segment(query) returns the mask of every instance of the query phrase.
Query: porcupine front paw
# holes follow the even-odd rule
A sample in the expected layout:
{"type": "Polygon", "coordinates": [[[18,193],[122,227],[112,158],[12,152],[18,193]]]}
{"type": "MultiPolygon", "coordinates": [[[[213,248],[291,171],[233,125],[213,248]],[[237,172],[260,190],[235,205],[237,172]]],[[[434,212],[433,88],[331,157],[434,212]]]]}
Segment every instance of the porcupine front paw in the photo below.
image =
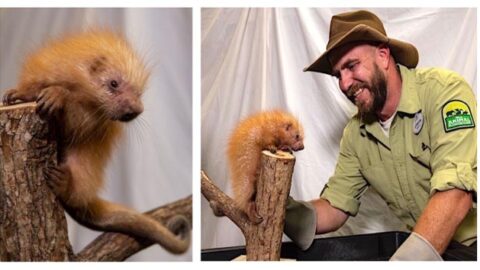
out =
{"type": "Polygon", "coordinates": [[[11,89],[6,91],[6,92],[3,96],[2,101],[3,105],[10,105],[14,104],[18,102],[30,102],[35,100],[35,97],[31,95],[23,93],[16,89],[11,89]]]}
{"type": "Polygon", "coordinates": [[[46,118],[51,118],[58,115],[63,109],[65,105],[66,98],[68,94],[68,90],[62,87],[58,86],[52,86],[42,90],[39,95],[37,99],[37,104],[36,111],[41,117],[46,118]]]}
{"type": "Polygon", "coordinates": [[[169,230],[176,235],[180,237],[180,239],[184,239],[188,238],[190,229],[191,228],[189,220],[184,216],[182,215],[175,215],[168,220],[166,225],[169,230]]]}
{"type": "Polygon", "coordinates": [[[216,201],[210,201],[210,206],[215,216],[220,217],[225,216],[224,212],[221,209],[218,202],[216,201]]]}
{"type": "Polygon", "coordinates": [[[276,153],[278,149],[275,145],[270,145],[272,146],[268,146],[267,149],[269,151],[273,154],[274,154],[276,153]]]}
{"type": "Polygon", "coordinates": [[[45,178],[48,186],[49,186],[56,196],[65,199],[65,196],[68,194],[69,184],[72,177],[71,173],[68,167],[64,165],[58,166],[51,166],[47,167],[44,171],[45,178]]]}

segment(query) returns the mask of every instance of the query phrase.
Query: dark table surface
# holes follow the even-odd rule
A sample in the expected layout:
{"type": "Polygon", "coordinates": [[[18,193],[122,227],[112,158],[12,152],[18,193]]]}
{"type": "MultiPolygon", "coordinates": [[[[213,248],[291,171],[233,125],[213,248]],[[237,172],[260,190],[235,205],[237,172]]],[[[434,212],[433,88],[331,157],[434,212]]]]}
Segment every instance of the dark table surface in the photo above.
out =
{"type": "MultiPolygon", "coordinates": [[[[380,233],[366,234],[315,239],[311,247],[304,252],[291,242],[282,243],[281,257],[301,261],[387,261],[409,235],[409,233],[403,232],[382,232],[380,233]]],[[[228,261],[245,254],[245,246],[236,246],[238,247],[219,248],[202,250],[202,261],[228,261]]],[[[468,247],[462,245],[456,242],[452,242],[449,246],[447,250],[442,256],[444,260],[451,261],[477,261],[476,245],[468,247]]]]}

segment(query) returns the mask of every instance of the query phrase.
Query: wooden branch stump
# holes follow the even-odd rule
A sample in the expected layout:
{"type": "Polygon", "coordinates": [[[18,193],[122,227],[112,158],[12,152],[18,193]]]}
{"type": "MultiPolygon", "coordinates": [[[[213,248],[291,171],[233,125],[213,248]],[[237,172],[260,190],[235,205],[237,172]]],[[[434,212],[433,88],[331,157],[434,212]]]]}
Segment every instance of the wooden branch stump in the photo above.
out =
{"type": "Polygon", "coordinates": [[[280,260],[281,243],[283,232],[285,213],[285,209],[291,185],[291,180],[296,157],[288,153],[279,151],[275,155],[267,151],[262,151],[261,167],[257,183],[257,190],[255,202],[259,215],[263,218],[262,222],[258,224],[254,224],[250,222],[243,211],[238,208],[232,199],[226,195],[215,186],[204,172],[202,172],[202,193],[212,206],[217,207],[242,230],[246,241],[247,260],[258,261],[258,260],[269,261],[276,261],[280,260]]]}
{"type": "MultiPolygon", "coordinates": [[[[12,106],[0,107],[0,261],[74,261],[78,260],[97,261],[118,261],[123,260],[154,243],[120,233],[107,232],[101,235],[77,255],[73,254],[67,231],[67,225],[63,208],[47,185],[43,175],[43,169],[49,166],[57,164],[57,148],[55,134],[51,131],[55,128],[38,117],[35,112],[36,104],[31,102],[12,106]]],[[[180,214],[191,220],[192,216],[192,200],[191,196],[145,213],[163,224],[172,216],[180,214]]]]}
{"type": "Polygon", "coordinates": [[[0,246],[0,261],[68,261],[73,254],[68,238],[67,227],[63,208],[56,200],[54,195],[44,181],[43,168],[49,165],[56,165],[56,145],[54,136],[49,131],[48,125],[35,114],[35,103],[29,103],[5,107],[0,107],[0,246]]]}

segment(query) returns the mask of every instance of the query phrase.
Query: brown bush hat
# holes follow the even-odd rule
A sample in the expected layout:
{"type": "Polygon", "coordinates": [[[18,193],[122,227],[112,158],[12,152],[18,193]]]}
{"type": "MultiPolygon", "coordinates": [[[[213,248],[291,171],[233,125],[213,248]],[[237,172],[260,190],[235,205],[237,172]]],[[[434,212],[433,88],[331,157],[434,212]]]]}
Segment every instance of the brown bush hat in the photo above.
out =
{"type": "Polygon", "coordinates": [[[333,50],[349,43],[358,42],[374,42],[387,43],[396,62],[401,64],[409,68],[414,68],[418,63],[419,57],[417,49],[411,44],[387,37],[382,21],[376,15],[368,11],[362,10],[348,12],[335,15],[331,18],[329,40],[324,53],[311,65],[304,69],[304,71],[309,71],[325,73],[331,75],[332,71],[332,66],[328,58],[328,54],[333,50]]]}

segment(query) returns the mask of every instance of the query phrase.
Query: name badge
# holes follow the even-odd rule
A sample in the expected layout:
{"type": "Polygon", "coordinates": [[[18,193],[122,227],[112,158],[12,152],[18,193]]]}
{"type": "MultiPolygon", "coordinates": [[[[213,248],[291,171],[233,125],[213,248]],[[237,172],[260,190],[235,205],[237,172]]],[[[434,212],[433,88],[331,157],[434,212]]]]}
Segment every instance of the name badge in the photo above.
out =
{"type": "Polygon", "coordinates": [[[416,135],[418,135],[422,129],[424,121],[423,113],[419,112],[415,114],[413,124],[413,133],[416,135]]]}

